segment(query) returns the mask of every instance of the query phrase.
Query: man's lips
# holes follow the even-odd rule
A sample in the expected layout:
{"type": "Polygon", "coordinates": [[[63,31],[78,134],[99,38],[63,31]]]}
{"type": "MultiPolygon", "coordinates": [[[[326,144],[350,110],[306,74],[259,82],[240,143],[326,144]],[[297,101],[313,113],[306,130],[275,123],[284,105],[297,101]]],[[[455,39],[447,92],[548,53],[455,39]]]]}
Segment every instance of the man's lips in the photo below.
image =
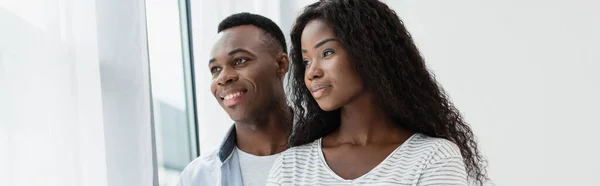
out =
{"type": "Polygon", "coordinates": [[[224,106],[229,107],[238,104],[247,92],[247,90],[245,89],[229,89],[229,90],[221,92],[220,96],[223,101],[224,106]]]}
{"type": "Polygon", "coordinates": [[[240,96],[246,93],[247,91],[247,89],[241,88],[232,88],[234,89],[229,89],[221,92],[220,94],[220,98],[223,100],[225,100],[235,98],[240,96]]]}

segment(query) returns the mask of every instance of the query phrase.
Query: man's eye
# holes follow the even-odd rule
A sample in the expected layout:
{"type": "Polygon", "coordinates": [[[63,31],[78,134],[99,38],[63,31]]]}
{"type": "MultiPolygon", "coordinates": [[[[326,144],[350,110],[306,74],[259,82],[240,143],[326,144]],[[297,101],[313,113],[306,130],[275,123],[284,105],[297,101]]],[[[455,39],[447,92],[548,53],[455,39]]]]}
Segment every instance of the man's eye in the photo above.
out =
{"type": "Polygon", "coordinates": [[[213,74],[218,72],[222,69],[219,67],[212,67],[210,70],[211,73],[213,74]]]}
{"type": "Polygon", "coordinates": [[[234,64],[237,65],[242,64],[248,61],[248,59],[244,58],[237,58],[236,60],[235,58],[234,64]]]}

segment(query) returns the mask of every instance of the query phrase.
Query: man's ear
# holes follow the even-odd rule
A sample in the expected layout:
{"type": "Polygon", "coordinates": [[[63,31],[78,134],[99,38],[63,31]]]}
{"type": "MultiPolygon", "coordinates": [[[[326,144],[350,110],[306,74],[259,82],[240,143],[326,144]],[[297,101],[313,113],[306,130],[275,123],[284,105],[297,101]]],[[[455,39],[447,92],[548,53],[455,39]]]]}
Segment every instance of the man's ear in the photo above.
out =
{"type": "Polygon", "coordinates": [[[281,77],[282,77],[287,73],[289,69],[289,65],[290,63],[288,55],[284,53],[283,53],[276,57],[278,67],[277,70],[277,75],[281,77]]]}

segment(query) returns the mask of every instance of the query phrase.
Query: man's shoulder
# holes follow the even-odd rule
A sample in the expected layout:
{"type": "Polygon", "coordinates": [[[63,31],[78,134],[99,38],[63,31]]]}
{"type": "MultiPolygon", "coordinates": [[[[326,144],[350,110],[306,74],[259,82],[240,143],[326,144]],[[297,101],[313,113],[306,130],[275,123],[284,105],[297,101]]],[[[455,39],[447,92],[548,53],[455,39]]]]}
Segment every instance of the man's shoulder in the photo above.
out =
{"type": "Polygon", "coordinates": [[[200,183],[210,181],[206,179],[214,178],[214,170],[220,170],[219,166],[218,149],[208,154],[203,155],[195,159],[187,165],[183,171],[180,176],[180,180],[178,186],[197,185],[207,185],[200,183]]]}
{"type": "Polygon", "coordinates": [[[215,150],[214,151],[208,154],[198,157],[188,164],[185,169],[188,170],[188,169],[193,170],[201,169],[214,168],[214,167],[217,162],[215,161],[219,161],[218,156],[218,152],[219,151],[215,150]]]}

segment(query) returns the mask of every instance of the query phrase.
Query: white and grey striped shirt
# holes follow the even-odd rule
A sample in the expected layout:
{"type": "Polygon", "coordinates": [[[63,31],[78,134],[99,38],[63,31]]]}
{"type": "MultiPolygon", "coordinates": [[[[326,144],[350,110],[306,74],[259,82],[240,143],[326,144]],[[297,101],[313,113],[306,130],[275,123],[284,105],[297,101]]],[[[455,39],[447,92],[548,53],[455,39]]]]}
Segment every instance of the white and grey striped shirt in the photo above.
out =
{"type": "Polygon", "coordinates": [[[467,176],[465,166],[458,147],[453,143],[444,139],[431,137],[417,133],[411,137],[396,149],[385,159],[380,164],[364,175],[358,178],[351,180],[345,180],[332,171],[326,163],[321,149],[321,139],[315,141],[311,143],[289,149],[281,154],[272,167],[267,182],[267,186],[292,185],[376,185],[384,186],[399,185],[415,185],[419,186],[432,185],[467,185],[467,176]]]}

